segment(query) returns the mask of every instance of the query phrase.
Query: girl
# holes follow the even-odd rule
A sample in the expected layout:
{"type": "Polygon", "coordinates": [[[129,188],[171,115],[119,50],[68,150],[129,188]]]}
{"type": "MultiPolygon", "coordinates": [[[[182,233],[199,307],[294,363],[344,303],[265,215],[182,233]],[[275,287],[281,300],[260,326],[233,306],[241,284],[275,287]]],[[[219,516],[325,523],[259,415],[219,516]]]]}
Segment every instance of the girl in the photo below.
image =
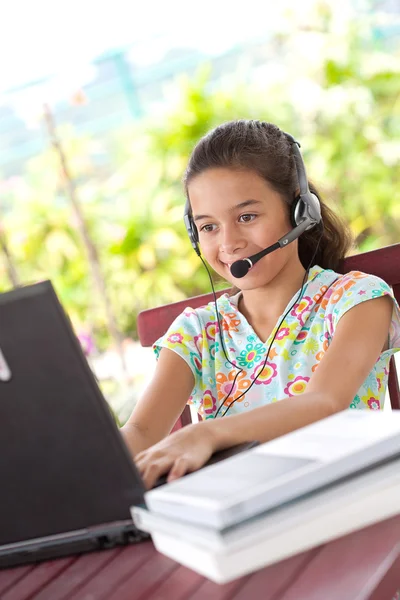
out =
{"type": "Polygon", "coordinates": [[[154,345],[158,360],[155,376],[122,431],[147,487],[151,488],[160,475],[168,473],[168,482],[203,466],[214,452],[250,440],[267,441],[347,408],[378,409],[383,406],[390,356],[400,348],[400,312],[389,286],[377,277],[358,272],[342,275],[334,272],[352,244],[345,226],[320,199],[313,185],[308,186],[301,157],[293,138],[270,123],[240,120],[226,123],[209,132],[195,147],[189,161],[184,180],[187,202],[185,221],[193,245],[219,275],[237,287],[216,302],[195,310],[188,307],[154,345]],[[203,420],[168,435],[188,400],[196,407],[203,420]],[[281,248],[256,261],[243,261],[275,243],[281,239],[281,248]],[[283,241],[292,230],[299,239],[283,241]],[[239,270],[231,265],[239,260],[239,270]]]}

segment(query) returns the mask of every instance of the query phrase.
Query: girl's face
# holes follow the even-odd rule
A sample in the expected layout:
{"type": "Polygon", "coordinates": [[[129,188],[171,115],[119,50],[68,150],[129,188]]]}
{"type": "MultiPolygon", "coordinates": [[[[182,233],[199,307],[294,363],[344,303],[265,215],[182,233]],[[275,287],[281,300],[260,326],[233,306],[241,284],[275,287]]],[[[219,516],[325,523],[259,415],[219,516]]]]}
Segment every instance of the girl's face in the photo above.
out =
{"type": "Polygon", "coordinates": [[[193,178],[188,187],[189,196],[194,220],[199,233],[200,247],[205,258],[215,271],[225,279],[243,290],[250,290],[265,286],[275,277],[288,262],[298,263],[297,241],[262,258],[243,278],[237,279],[230,272],[230,265],[237,260],[248,257],[271,245],[292,229],[288,208],[284,203],[280,195],[269,186],[267,182],[256,173],[250,170],[236,170],[228,168],[211,168],[193,178]]]}

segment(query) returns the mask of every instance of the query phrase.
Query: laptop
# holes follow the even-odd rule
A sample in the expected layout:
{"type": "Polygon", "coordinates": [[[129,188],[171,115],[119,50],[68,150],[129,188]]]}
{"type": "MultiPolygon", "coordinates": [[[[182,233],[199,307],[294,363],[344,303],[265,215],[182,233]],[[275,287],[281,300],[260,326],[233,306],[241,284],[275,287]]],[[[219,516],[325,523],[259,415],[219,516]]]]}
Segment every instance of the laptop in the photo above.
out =
{"type": "MultiPolygon", "coordinates": [[[[9,566],[142,541],[150,536],[135,527],[130,514],[130,506],[145,506],[143,482],[124,443],[109,407],[103,396],[50,281],[40,283],[16,289],[0,295],[0,422],[2,429],[0,437],[0,567],[9,566]]],[[[211,462],[215,462],[254,444],[238,446],[212,457],[211,462]]]]}

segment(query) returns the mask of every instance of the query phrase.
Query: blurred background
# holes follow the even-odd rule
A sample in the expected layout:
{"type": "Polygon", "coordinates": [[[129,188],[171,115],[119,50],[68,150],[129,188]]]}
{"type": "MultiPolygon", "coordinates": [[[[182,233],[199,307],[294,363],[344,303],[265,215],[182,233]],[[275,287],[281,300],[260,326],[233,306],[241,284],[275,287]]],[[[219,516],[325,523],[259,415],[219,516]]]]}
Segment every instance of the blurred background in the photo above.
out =
{"type": "Polygon", "coordinates": [[[299,139],[310,178],[319,186],[329,204],[347,219],[355,235],[357,253],[400,241],[400,0],[281,0],[277,2],[249,0],[239,6],[224,0],[204,0],[198,5],[177,0],[151,0],[144,6],[122,0],[71,0],[67,3],[47,0],[16,0],[2,7],[0,50],[2,58],[0,85],[0,292],[43,279],[51,279],[119,422],[123,424],[155,367],[151,349],[141,349],[136,332],[136,317],[140,310],[210,291],[208,278],[184,231],[182,216],[184,199],[181,180],[189,153],[200,136],[218,123],[235,118],[254,118],[272,121],[299,139]]]}

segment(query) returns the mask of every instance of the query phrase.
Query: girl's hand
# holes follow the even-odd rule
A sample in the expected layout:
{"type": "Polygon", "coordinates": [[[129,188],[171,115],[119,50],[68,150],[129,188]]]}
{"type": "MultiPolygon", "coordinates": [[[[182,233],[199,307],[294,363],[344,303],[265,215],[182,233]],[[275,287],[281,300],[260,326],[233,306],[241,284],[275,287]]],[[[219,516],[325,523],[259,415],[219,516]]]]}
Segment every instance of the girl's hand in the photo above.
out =
{"type": "Polygon", "coordinates": [[[169,473],[167,480],[169,483],[185,474],[201,468],[209,459],[216,449],[216,444],[211,425],[205,421],[187,426],[171,434],[153,446],[137,454],[135,462],[147,489],[151,489],[162,474],[169,473]]]}

